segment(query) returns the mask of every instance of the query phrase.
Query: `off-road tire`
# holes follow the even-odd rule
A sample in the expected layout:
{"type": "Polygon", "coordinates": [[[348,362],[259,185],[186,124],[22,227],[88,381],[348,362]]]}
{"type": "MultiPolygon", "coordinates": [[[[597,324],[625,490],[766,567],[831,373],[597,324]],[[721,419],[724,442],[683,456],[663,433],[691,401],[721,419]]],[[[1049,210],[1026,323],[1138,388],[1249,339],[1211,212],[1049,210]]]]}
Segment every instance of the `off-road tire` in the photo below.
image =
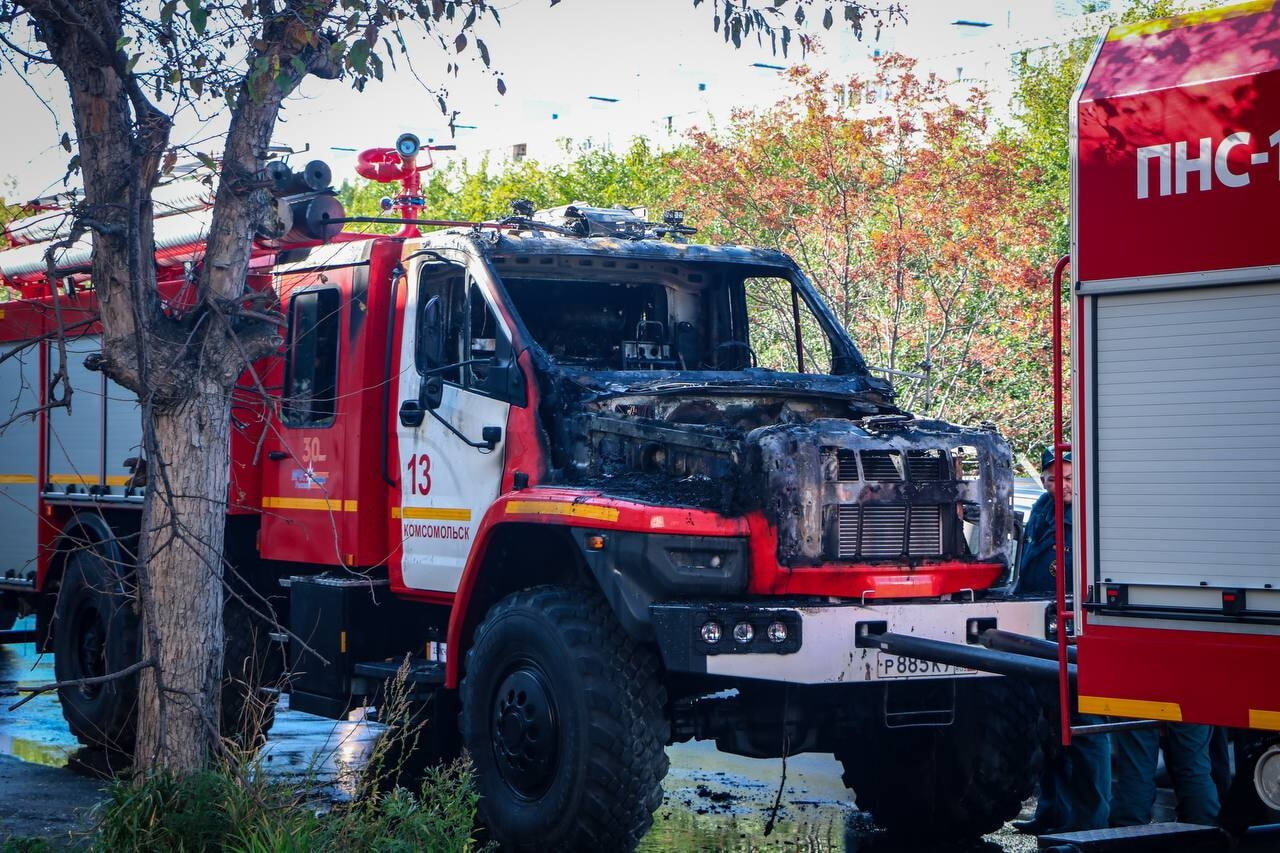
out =
{"type": "MultiPolygon", "coordinates": [[[[86,548],[72,553],[68,558],[55,610],[54,663],[57,681],[69,681],[121,671],[141,659],[140,621],[127,566],[113,567],[97,552],[86,548]]],[[[279,686],[285,667],[282,646],[271,640],[267,624],[231,596],[224,607],[224,678],[221,696],[222,734],[244,749],[259,749],[273,723],[277,696],[261,688],[279,686]]],[[[73,734],[83,745],[107,749],[127,761],[132,752],[136,734],[137,673],[99,685],[61,688],[59,692],[63,713],[73,734]]]]}
{"type": "Polygon", "coordinates": [[[945,727],[885,728],[844,744],[835,752],[844,767],[843,781],[854,791],[859,808],[870,812],[876,823],[893,835],[918,841],[973,838],[996,830],[1019,813],[1022,802],[1032,794],[1042,768],[1045,725],[1042,708],[1030,686],[1018,679],[986,677],[957,681],[954,723],[945,727]]]}
{"type": "Polygon", "coordinates": [[[462,739],[476,768],[480,816],[496,840],[510,850],[631,851],[647,831],[662,797],[661,784],[669,765],[664,750],[670,726],[664,715],[665,691],[658,678],[658,661],[654,652],[633,642],[623,631],[602,595],[592,589],[543,586],[513,594],[495,605],[478,628],[466,662],[460,693],[462,739]]]}
{"type": "MultiPolygon", "coordinates": [[[[127,566],[114,566],[96,551],[86,548],[69,554],[55,608],[54,669],[58,682],[74,681],[121,671],[140,660],[140,640],[136,602],[129,589],[127,566]]],[[[73,735],[84,745],[100,747],[128,755],[132,752],[135,733],[134,715],[138,692],[138,673],[96,684],[58,688],[63,714],[73,735]]]]}

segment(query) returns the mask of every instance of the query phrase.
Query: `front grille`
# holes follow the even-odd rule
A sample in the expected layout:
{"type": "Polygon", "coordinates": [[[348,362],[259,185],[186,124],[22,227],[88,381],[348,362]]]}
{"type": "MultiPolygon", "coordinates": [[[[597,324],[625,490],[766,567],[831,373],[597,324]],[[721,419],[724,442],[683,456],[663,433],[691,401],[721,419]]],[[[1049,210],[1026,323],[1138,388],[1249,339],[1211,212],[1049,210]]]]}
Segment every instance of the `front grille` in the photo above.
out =
{"type": "Polygon", "coordinates": [[[902,555],[904,545],[904,530],[908,509],[904,506],[865,506],[863,510],[863,529],[860,544],[860,557],[889,557],[902,555]]]}
{"type": "Polygon", "coordinates": [[[908,541],[908,553],[913,556],[940,556],[942,551],[941,506],[916,506],[912,505],[910,513],[910,527],[908,541]]]}
{"type": "Polygon", "coordinates": [[[841,558],[851,558],[857,556],[860,533],[860,508],[856,505],[842,505],[838,507],[837,540],[837,555],[841,558]]]}
{"type": "Polygon", "coordinates": [[[910,506],[902,505],[868,505],[844,504],[837,508],[835,556],[840,559],[901,557],[905,554],[915,557],[935,557],[943,554],[942,529],[942,507],[937,505],[910,506]]]}
{"type": "Polygon", "coordinates": [[[947,456],[940,450],[912,450],[907,452],[907,459],[910,479],[916,482],[949,480],[947,456]]]}
{"type": "Polygon", "coordinates": [[[881,451],[862,451],[861,458],[864,479],[871,481],[899,481],[903,479],[900,467],[900,456],[897,452],[881,451]]]}
{"type": "Polygon", "coordinates": [[[854,452],[849,450],[840,450],[836,452],[837,464],[837,482],[844,482],[857,481],[859,477],[856,457],[854,452]]]}
{"type": "Polygon", "coordinates": [[[859,452],[828,447],[823,449],[829,478],[833,476],[836,482],[856,482],[860,480],[884,482],[901,482],[905,480],[920,482],[946,481],[951,479],[951,461],[948,453],[940,449],[907,451],[905,460],[898,451],[882,450],[866,450],[859,452]],[[834,466],[830,464],[834,456],[834,466]],[[861,460],[861,473],[858,469],[861,460]]]}

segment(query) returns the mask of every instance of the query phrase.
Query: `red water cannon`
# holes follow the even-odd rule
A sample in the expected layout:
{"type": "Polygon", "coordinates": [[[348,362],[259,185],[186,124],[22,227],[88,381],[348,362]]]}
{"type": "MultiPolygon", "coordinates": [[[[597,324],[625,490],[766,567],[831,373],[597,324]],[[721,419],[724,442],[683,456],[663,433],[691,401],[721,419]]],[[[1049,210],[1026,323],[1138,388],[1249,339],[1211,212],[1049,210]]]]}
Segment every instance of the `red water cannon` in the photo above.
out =
{"type": "MultiPolygon", "coordinates": [[[[418,137],[411,133],[404,133],[397,140],[394,148],[371,148],[360,152],[357,158],[356,171],[362,177],[380,183],[400,182],[400,193],[393,197],[382,199],[383,210],[396,209],[404,220],[416,219],[425,202],[421,194],[421,173],[435,166],[430,152],[456,150],[454,145],[422,145],[418,137]],[[422,152],[426,152],[426,162],[420,165],[418,159],[422,152]]],[[[406,223],[399,236],[418,236],[418,231],[414,225],[406,223]]]]}

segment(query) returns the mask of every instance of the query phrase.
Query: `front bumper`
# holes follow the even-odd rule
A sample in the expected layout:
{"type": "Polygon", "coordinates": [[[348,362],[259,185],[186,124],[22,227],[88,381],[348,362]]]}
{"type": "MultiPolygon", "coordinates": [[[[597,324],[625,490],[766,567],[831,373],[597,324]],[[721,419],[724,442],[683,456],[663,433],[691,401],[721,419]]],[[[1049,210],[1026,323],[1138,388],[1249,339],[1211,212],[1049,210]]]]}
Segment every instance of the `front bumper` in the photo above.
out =
{"type": "Polygon", "coordinates": [[[944,601],[865,604],[854,601],[822,604],[771,599],[742,602],[688,602],[652,604],[650,608],[656,638],[667,670],[672,671],[800,684],[854,683],[983,676],[987,673],[899,658],[858,643],[859,630],[904,634],[960,644],[976,643],[976,631],[993,627],[1027,636],[1044,637],[1047,600],[944,601]],[[761,641],[761,632],[776,620],[789,627],[788,642],[777,644],[761,641]],[[701,628],[708,619],[722,622],[722,638],[713,646],[702,639],[701,628]],[[732,633],[734,625],[744,621],[753,625],[753,642],[735,645],[732,633]]]}

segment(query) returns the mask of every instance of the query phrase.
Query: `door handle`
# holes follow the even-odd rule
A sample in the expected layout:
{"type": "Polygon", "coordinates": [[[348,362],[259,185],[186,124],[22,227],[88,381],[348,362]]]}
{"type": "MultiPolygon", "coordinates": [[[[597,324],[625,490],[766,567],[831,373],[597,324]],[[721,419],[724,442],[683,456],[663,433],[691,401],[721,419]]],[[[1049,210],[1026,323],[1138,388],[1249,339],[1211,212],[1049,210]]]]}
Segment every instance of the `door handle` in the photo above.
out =
{"type": "Polygon", "coordinates": [[[279,450],[272,450],[267,453],[268,459],[275,461],[281,461],[287,459],[289,454],[287,452],[279,450]]]}
{"type": "Polygon", "coordinates": [[[416,428],[421,426],[424,420],[425,414],[425,409],[419,401],[414,399],[403,400],[400,406],[398,413],[401,424],[406,427],[416,428]]]}

